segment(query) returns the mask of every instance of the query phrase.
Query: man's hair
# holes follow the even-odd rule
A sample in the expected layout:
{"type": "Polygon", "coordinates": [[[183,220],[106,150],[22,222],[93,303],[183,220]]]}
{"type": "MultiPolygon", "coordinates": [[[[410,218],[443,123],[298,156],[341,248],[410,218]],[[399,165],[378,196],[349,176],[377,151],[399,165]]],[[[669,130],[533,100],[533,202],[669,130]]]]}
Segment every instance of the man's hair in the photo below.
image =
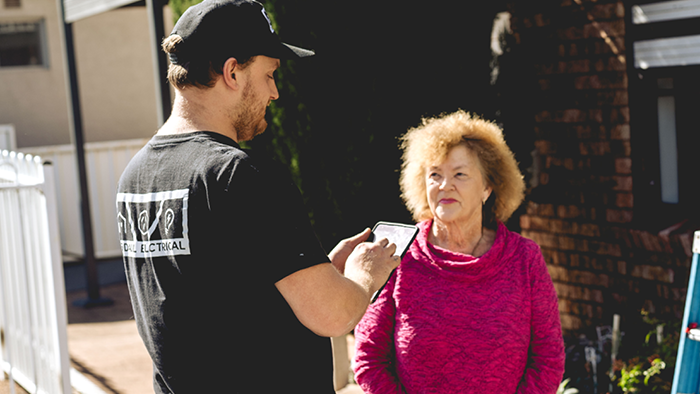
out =
{"type": "MultiPolygon", "coordinates": [[[[230,56],[218,56],[211,59],[198,58],[192,59],[181,65],[170,64],[167,77],[169,82],[178,89],[183,89],[187,87],[193,86],[201,88],[205,87],[209,88],[213,87],[217,76],[223,74],[223,65],[230,56]]],[[[179,45],[183,42],[182,38],[177,35],[170,35],[163,40],[162,45],[163,51],[167,54],[177,54],[179,45]]],[[[243,69],[252,63],[255,58],[254,56],[238,56],[236,59],[241,69],[243,69]]]]}
{"type": "Polygon", "coordinates": [[[428,204],[426,188],[426,168],[444,161],[453,148],[462,144],[475,153],[485,182],[492,188],[492,192],[482,209],[482,224],[489,228],[495,228],[497,221],[505,222],[523,201],[525,186],[522,175],[512,152],[505,142],[501,129],[495,124],[460,110],[454,113],[432,118],[424,118],[420,126],[410,129],[401,139],[403,152],[403,161],[400,182],[402,197],[417,222],[434,218],[428,204]]]}

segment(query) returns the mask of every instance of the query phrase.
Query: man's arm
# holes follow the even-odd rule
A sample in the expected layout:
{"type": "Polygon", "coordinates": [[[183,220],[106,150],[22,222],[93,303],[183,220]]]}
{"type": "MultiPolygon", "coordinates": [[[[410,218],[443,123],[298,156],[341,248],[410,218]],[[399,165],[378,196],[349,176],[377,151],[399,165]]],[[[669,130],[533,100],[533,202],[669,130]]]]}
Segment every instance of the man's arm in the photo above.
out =
{"type": "Polygon", "coordinates": [[[391,272],[400,262],[398,256],[394,257],[396,246],[383,239],[375,243],[364,243],[371,231],[367,230],[354,237],[341,241],[329,255],[332,263],[322,263],[296,272],[282,279],[275,284],[302,324],[318,335],[330,337],[341,336],[352,330],[362,317],[369,303],[371,295],[385,283],[391,272]]]}

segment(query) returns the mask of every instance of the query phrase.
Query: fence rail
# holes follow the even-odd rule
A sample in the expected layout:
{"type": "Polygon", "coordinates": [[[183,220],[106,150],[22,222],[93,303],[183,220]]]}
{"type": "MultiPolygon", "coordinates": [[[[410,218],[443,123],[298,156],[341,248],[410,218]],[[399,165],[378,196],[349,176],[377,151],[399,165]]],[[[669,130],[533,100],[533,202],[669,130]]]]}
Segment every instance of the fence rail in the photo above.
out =
{"type": "Polygon", "coordinates": [[[65,291],[58,228],[57,213],[52,172],[50,166],[43,166],[39,157],[6,151],[0,151],[0,329],[3,339],[0,349],[0,379],[4,378],[5,372],[10,378],[12,391],[15,381],[31,393],[70,394],[69,356],[67,347],[65,291]]]}
{"type": "MultiPolygon", "coordinates": [[[[117,229],[114,204],[119,177],[130,160],[140,148],[144,146],[149,139],[133,139],[116,141],[89,143],[85,144],[85,151],[95,254],[97,258],[107,258],[120,257],[121,253],[117,229]]],[[[59,209],[59,224],[61,236],[61,249],[66,257],[74,256],[78,258],[84,257],[84,251],[80,215],[79,186],[73,145],[57,145],[53,146],[22,148],[25,153],[41,156],[45,160],[52,162],[57,186],[56,191],[59,209]]]]}

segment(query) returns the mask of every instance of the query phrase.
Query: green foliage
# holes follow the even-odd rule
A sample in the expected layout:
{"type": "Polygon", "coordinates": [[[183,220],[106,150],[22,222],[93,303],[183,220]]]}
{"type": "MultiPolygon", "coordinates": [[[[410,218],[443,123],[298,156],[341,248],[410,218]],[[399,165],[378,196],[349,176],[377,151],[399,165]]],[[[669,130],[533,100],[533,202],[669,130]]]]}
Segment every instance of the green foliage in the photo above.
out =
{"type": "Polygon", "coordinates": [[[614,378],[618,380],[617,384],[624,393],[668,393],[671,389],[680,335],[680,322],[675,320],[671,323],[653,317],[647,312],[642,310],[642,319],[648,330],[642,345],[632,344],[637,350],[636,355],[624,361],[618,360],[613,367],[614,378]],[[661,341],[657,336],[662,336],[661,341]]]}
{"type": "Polygon", "coordinates": [[[173,23],[176,23],[180,16],[184,13],[186,9],[193,5],[200,3],[203,0],[169,0],[168,3],[173,13],[173,23]]]}
{"type": "Polygon", "coordinates": [[[667,393],[670,391],[672,382],[666,376],[662,375],[666,368],[666,363],[660,358],[653,356],[648,359],[642,361],[638,358],[633,359],[621,364],[619,381],[618,385],[624,393],[667,393]]]}

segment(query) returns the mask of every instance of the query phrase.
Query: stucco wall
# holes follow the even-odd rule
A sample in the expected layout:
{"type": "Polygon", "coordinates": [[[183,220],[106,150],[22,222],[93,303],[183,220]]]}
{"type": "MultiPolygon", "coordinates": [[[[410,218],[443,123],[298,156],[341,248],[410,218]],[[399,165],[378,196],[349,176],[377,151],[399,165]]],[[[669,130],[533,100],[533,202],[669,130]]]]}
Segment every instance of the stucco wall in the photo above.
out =
{"type": "Polygon", "coordinates": [[[45,29],[44,37],[48,45],[48,67],[39,66],[23,67],[0,67],[0,124],[10,123],[15,126],[18,147],[40,144],[45,145],[66,143],[69,139],[68,114],[66,104],[65,82],[61,41],[59,33],[58,16],[55,0],[24,0],[21,8],[2,9],[0,13],[0,22],[30,22],[43,20],[45,29]]]}
{"type": "MultiPolygon", "coordinates": [[[[156,95],[148,30],[148,15],[145,7],[126,7],[84,19],[74,23],[75,49],[85,138],[86,142],[95,142],[148,137],[157,130],[156,95]]],[[[52,0],[24,0],[21,9],[2,9],[0,21],[21,21],[44,20],[49,56],[48,67],[22,67],[0,68],[0,124],[15,124],[18,148],[70,143],[63,51],[60,38],[56,2],[52,0]]],[[[167,32],[172,28],[171,14],[166,6],[164,18],[167,32]]]]}

